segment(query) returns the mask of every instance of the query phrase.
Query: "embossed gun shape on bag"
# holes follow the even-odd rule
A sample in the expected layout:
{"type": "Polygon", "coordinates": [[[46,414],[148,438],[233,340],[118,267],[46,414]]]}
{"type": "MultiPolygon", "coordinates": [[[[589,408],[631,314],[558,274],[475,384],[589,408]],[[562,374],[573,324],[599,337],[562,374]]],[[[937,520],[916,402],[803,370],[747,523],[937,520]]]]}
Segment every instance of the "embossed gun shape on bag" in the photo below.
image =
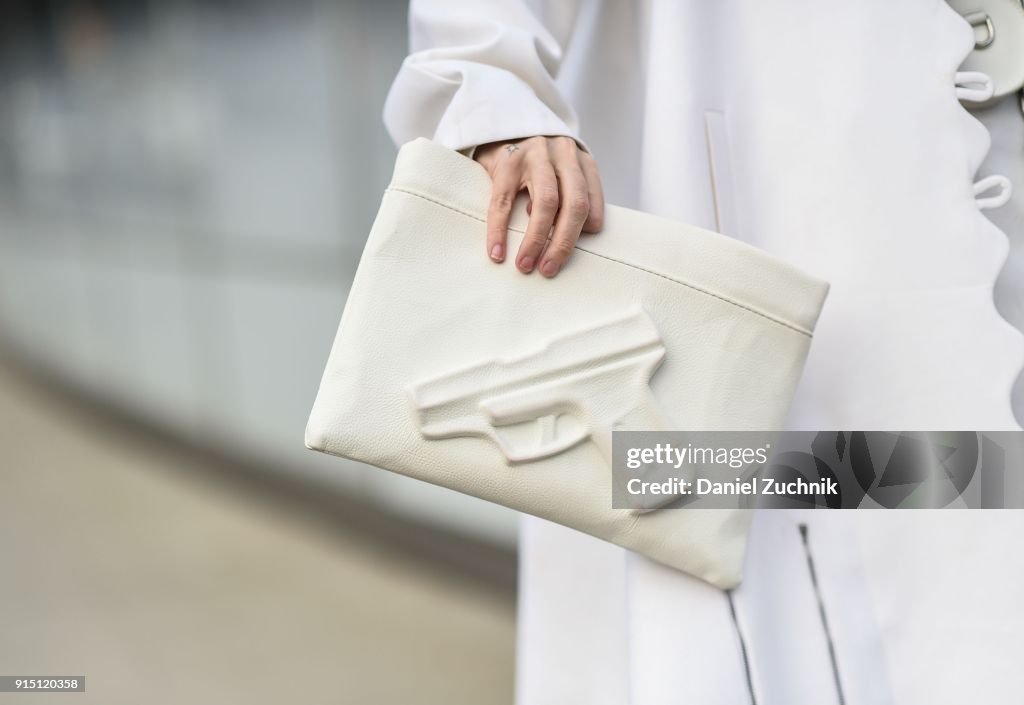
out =
{"type": "Polygon", "coordinates": [[[612,459],[612,431],[617,428],[633,430],[667,430],[671,427],[652,394],[648,382],[667,354],[661,337],[651,318],[639,306],[624,316],[552,338],[534,353],[509,359],[493,359],[414,385],[409,389],[421,433],[428,440],[470,436],[488,438],[496,444],[510,463],[526,463],[559,454],[590,438],[595,443],[611,468],[612,459]]]}

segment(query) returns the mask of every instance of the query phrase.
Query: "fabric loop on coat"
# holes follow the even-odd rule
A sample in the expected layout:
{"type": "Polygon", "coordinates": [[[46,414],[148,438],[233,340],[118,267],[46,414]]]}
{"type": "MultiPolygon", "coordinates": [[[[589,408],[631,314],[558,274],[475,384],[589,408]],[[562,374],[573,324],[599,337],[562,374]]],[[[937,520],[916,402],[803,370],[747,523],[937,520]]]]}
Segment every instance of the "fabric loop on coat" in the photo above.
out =
{"type": "Polygon", "coordinates": [[[1001,207],[1008,202],[1012,194],[1012,185],[1010,181],[1007,177],[1000,175],[990,175],[974,183],[974,193],[976,197],[976,204],[979,209],[988,209],[1001,207]],[[996,195],[985,197],[979,197],[986,193],[998,187],[1000,192],[996,195]]]}
{"type": "Polygon", "coordinates": [[[971,71],[956,72],[955,81],[957,98],[963,102],[982,103],[991,100],[994,94],[994,83],[991,77],[983,72],[971,71]]]}

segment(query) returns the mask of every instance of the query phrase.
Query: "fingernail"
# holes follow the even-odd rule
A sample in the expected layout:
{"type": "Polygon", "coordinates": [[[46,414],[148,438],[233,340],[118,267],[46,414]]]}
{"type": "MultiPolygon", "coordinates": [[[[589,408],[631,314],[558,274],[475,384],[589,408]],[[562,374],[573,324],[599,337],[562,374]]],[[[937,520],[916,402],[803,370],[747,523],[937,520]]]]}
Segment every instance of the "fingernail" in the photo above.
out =
{"type": "Polygon", "coordinates": [[[544,275],[549,277],[553,277],[559,272],[560,266],[556,261],[548,260],[541,265],[541,270],[544,275]]]}
{"type": "Polygon", "coordinates": [[[501,244],[497,243],[491,248],[490,255],[491,259],[497,262],[501,262],[503,259],[503,248],[501,244]]]}
{"type": "Polygon", "coordinates": [[[519,262],[519,269],[525,273],[528,273],[532,271],[534,266],[535,261],[533,257],[527,256],[521,258],[519,262]]]}

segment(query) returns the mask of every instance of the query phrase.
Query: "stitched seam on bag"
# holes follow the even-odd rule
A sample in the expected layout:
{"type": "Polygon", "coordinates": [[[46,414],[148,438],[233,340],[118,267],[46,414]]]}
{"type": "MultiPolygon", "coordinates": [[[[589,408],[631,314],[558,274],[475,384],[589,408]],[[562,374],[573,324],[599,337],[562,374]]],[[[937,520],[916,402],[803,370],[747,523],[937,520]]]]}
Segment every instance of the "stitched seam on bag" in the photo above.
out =
{"type": "MultiPolygon", "coordinates": [[[[742,309],[810,338],[813,334],[807,330],[724,296],[638,265],[591,251],[577,245],[574,249],[618,264],[638,270],[688,288],[742,309]]],[[[473,213],[460,209],[420,193],[392,186],[386,190],[407,194],[443,207],[447,209],[486,224],[486,220],[473,213]]],[[[512,231],[525,234],[525,230],[509,227],[512,231]]]]}

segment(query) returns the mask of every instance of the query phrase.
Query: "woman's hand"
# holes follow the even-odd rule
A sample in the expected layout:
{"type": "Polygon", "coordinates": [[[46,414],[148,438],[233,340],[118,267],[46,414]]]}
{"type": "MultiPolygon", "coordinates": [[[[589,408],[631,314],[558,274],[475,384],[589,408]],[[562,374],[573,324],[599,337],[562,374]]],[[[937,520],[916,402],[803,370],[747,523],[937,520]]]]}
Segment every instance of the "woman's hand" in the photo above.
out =
{"type": "Polygon", "coordinates": [[[487,219],[487,253],[494,262],[505,261],[507,233],[512,207],[518,193],[524,189],[529,192],[528,225],[515,260],[518,270],[528,274],[536,267],[545,277],[554,277],[566,263],[581,233],[597,233],[603,225],[604,199],[596,162],[589,154],[579,149],[573,138],[536,136],[525,139],[491,143],[477,148],[474,157],[490,173],[493,184],[487,219]]]}

